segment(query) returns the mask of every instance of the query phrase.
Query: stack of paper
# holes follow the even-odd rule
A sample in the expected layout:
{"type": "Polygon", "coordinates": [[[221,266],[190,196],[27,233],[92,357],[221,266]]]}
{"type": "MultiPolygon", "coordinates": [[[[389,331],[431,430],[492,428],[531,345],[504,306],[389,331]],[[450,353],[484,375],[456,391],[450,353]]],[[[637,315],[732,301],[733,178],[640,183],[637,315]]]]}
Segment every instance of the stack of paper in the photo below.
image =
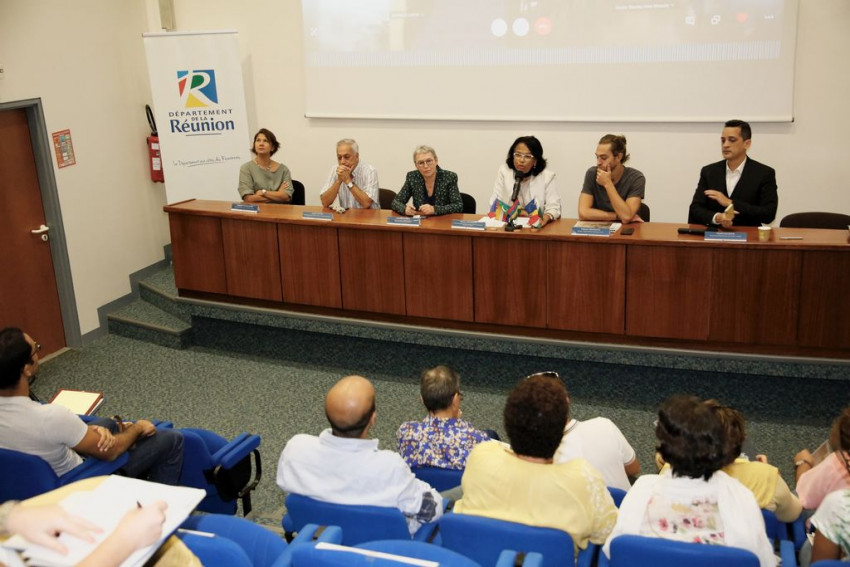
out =
{"type": "Polygon", "coordinates": [[[86,542],[64,533],[58,538],[68,549],[68,555],[63,555],[41,546],[32,544],[19,535],[14,536],[3,543],[3,547],[19,550],[32,566],[67,566],[76,565],[91,553],[97,545],[113,532],[126,513],[132,509],[162,500],[168,504],[165,521],[160,539],[152,545],[135,551],[121,566],[130,567],[141,565],[156,551],[165,540],[191,513],[206,494],[204,490],[192,488],[166,485],[118,476],[109,476],[93,490],[73,493],[59,503],[67,512],[81,517],[102,528],[103,532],[94,536],[96,541],[92,543],[86,542]]]}

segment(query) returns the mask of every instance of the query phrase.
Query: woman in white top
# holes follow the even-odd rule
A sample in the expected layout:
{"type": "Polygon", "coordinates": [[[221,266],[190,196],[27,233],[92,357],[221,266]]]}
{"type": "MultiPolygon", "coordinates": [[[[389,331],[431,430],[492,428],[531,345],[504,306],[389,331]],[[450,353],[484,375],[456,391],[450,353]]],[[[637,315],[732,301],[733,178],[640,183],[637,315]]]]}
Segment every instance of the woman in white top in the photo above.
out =
{"type": "Polygon", "coordinates": [[[627,534],[714,545],[723,545],[745,549],[752,552],[758,557],[761,567],[774,567],[776,562],[772,547],[766,535],[763,517],[752,492],[739,482],[720,470],[725,462],[725,430],[717,414],[696,397],[679,395],[669,398],[660,408],[656,425],[657,450],[671,468],[658,475],[642,475],[628,492],[620,507],[617,522],[603,549],[609,557],[611,540],[619,535],[627,534]]]}
{"type": "Polygon", "coordinates": [[[555,173],[546,169],[547,163],[543,156],[543,149],[539,140],[533,136],[523,136],[516,139],[509,149],[505,163],[500,166],[496,179],[493,193],[489,201],[489,209],[493,210],[493,205],[497,199],[510,207],[515,182],[520,179],[520,187],[517,197],[521,211],[534,199],[539,209],[540,227],[561,217],[560,199],[555,180],[555,173]]]}

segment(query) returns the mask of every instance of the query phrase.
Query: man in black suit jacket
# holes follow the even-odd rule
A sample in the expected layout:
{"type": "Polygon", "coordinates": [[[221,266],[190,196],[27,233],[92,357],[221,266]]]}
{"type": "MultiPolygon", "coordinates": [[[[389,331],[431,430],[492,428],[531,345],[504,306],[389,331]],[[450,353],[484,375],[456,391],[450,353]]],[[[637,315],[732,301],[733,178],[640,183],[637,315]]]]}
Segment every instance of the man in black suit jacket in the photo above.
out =
{"type": "Polygon", "coordinates": [[[726,121],[721,137],[721,149],[725,160],[702,167],[698,184],[689,211],[688,223],[693,224],[731,226],[756,226],[772,222],[775,217],[778,203],[777,188],[774,169],[747,157],[747,152],[751,143],[751,129],[749,123],[739,120],[726,121]],[[733,202],[735,214],[734,220],[726,219],[721,213],[733,202]]]}

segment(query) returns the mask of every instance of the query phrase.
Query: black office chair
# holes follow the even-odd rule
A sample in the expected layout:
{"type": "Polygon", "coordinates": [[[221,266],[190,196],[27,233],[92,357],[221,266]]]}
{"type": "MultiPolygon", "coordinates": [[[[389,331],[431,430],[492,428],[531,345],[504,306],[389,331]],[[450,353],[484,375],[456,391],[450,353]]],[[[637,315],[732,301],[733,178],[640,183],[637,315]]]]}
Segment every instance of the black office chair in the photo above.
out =
{"type": "Polygon", "coordinates": [[[393,191],[388,189],[379,189],[379,204],[381,209],[391,210],[391,204],[395,198],[397,194],[393,191]]]}
{"type": "Polygon", "coordinates": [[[292,195],[290,203],[294,205],[305,205],[305,190],[304,186],[301,182],[296,180],[292,180],[292,184],[294,191],[292,195]]]}
{"type": "Polygon", "coordinates": [[[831,229],[846,229],[850,223],[850,215],[838,213],[824,212],[802,212],[787,215],[780,221],[780,227],[785,228],[808,228],[831,229]]]}
{"type": "Polygon", "coordinates": [[[476,202],[475,198],[468,194],[464,193],[460,193],[461,198],[463,203],[463,214],[475,214],[476,210],[476,202]]]}
{"type": "Polygon", "coordinates": [[[646,203],[642,202],[638,210],[638,214],[643,221],[648,223],[650,220],[650,209],[646,203]]]}

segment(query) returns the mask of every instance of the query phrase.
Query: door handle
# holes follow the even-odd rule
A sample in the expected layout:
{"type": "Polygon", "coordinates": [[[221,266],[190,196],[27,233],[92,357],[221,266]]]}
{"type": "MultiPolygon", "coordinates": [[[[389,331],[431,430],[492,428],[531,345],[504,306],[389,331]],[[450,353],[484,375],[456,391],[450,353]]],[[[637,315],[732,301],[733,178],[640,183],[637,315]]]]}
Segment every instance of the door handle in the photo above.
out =
{"type": "Polygon", "coordinates": [[[38,229],[31,230],[31,233],[37,235],[47,233],[50,229],[49,227],[43,224],[42,223],[38,229]]]}

